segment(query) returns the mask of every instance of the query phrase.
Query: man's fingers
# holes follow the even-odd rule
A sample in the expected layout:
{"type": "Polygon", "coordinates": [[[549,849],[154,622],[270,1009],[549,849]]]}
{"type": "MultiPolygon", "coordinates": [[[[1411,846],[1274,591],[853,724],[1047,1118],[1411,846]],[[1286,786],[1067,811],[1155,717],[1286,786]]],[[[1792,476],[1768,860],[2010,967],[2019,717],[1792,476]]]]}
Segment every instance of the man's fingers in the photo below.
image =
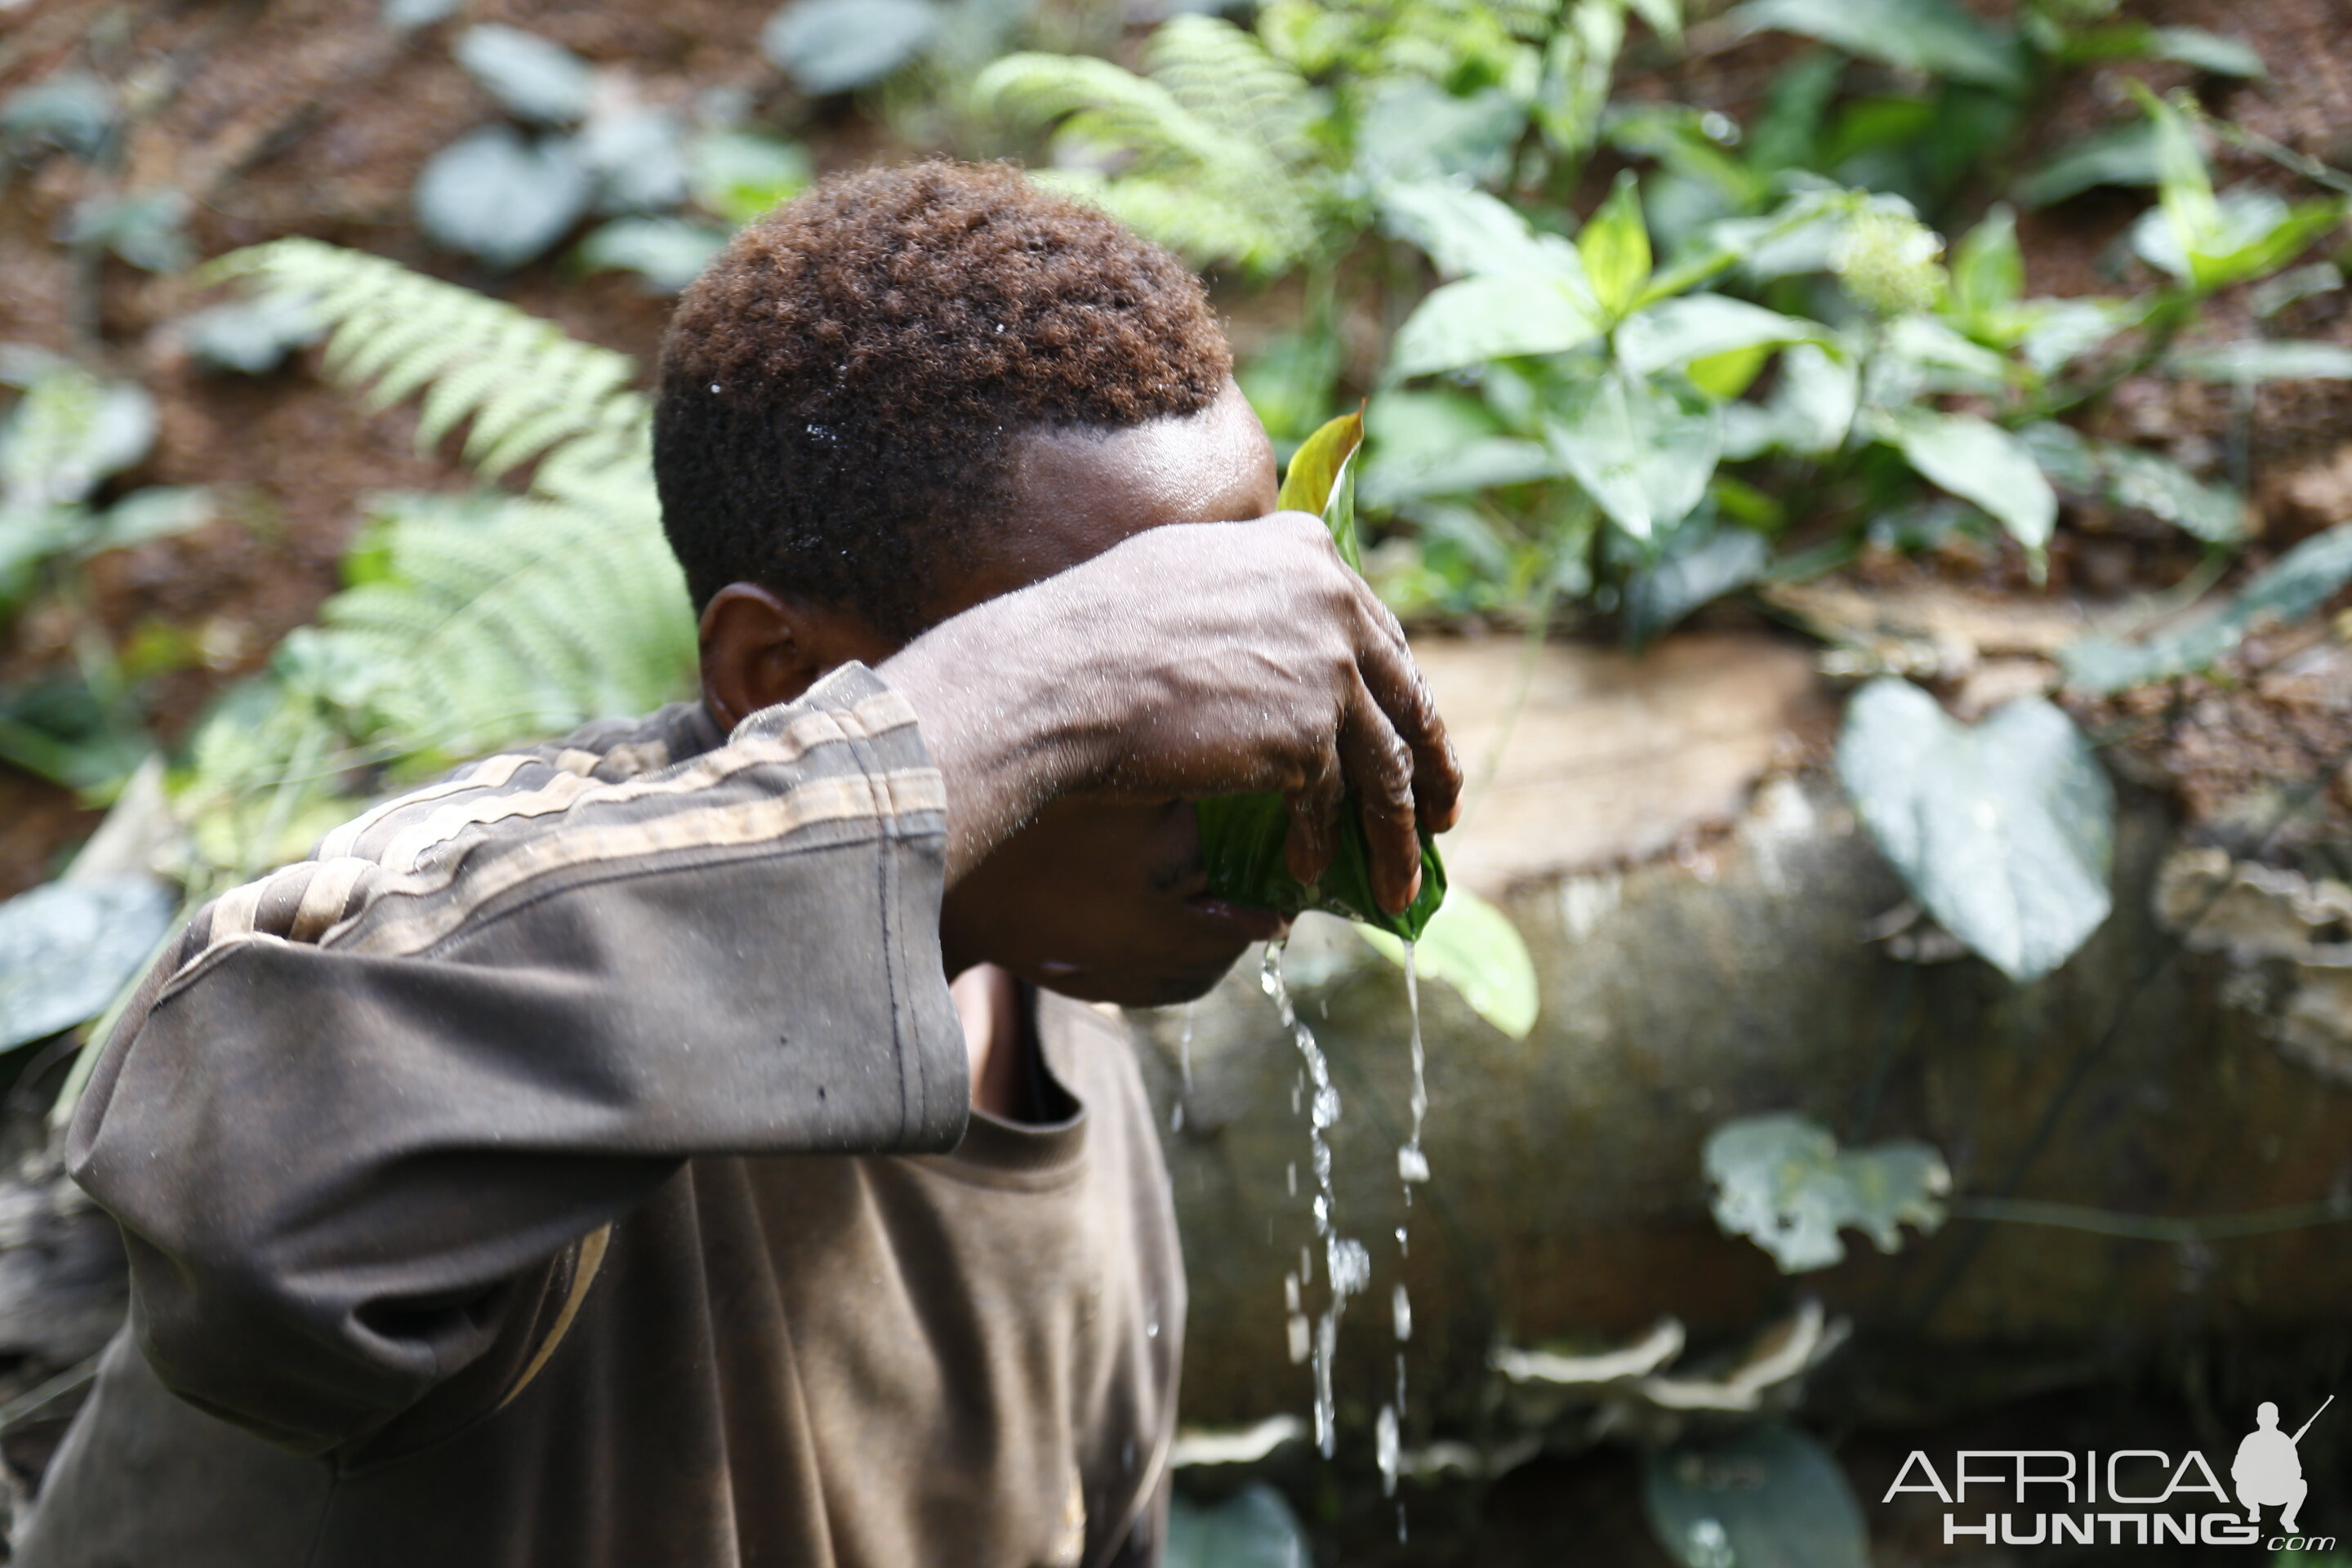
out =
{"type": "Polygon", "coordinates": [[[1444,726],[1395,617],[1365,584],[1360,597],[1370,626],[1359,660],[1360,671],[1367,688],[1410,752],[1412,796],[1421,820],[1434,833],[1453,826],[1457,815],[1464,779],[1444,726]]]}
{"type": "Polygon", "coordinates": [[[1317,771],[1304,786],[1287,794],[1291,826],[1285,842],[1286,865],[1290,874],[1299,884],[1310,886],[1319,881],[1336,856],[1346,785],[1337,756],[1327,749],[1322,755],[1317,771]]]}
{"type": "Polygon", "coordinates": [[[1350,705],[1341,733],[1341,757],[1349,785],[1356,795],[1369,847],[1373,896],[1382,909],[1395,914],[1408,907],[1418,890],[1421,869],[1413,782],[1414,756],[1367,689],[1350,705]]]}

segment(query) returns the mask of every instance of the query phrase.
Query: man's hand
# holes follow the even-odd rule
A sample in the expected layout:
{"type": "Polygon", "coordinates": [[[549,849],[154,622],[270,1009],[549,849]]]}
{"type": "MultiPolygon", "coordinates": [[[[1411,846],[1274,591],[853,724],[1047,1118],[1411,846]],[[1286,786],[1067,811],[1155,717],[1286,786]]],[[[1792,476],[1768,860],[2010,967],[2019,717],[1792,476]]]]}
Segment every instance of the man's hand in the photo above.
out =
{"type": "Polygon", "coordinates": [[[878,671],[915,706],[928,744],[946,779],[950,807],[948,876],[951,884],[1051,798],[1102,789],[1139,796],[1195,798],[1261,791],[1285,792],[1292,802],[1289,868],[1302,882],[1318,879],[1336,848],[1343,794],[1356,795],[1371,851],[1373,888],[1385,909],[1404,909],[1419,887],[1418,823],[1441,831],[1455,818],[1462,779],[1450,745],[1395,618],[1338,555],[1319,521],[1297,512],[1252,521],[1152,528],[1066,572],[948,619],[886,662],[878,671]]]}

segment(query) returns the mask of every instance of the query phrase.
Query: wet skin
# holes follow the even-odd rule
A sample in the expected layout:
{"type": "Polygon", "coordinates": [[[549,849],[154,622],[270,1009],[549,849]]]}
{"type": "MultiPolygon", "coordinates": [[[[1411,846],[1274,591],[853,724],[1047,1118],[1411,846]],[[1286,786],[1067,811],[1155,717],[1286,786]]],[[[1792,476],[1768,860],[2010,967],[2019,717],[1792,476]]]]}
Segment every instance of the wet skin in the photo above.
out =
{"type": "MultiPolygon", "coordinates": [[[[1381,767],[1405,779],[1387,791],[1391,863],[1409,856],[1413,816],[1450,821],[1458,778],[1433,713],[1388,725],[1379,713],[1427,707],[1399,637],[1357,672],[1328,673],[1302,630],[1236,650],[1234,627],[1196,651],[1183,619],[1139,626],[1138,585],[1111,571],[1141,549],[1161,552],[1140,565],[1168,574],[1166,598],[1191,590],[1231,602],[1235,585],[1193,565],[1223,555],[1265,560],[1244,585],[1260,585],[1265,625],[1376,617],[1387,624],[1333,636],[1381,642],[1394,632],[1383,611],[1330,607],[1361,584],[1320,584],[1321,596],[1287,604],[1269,580],[1317,576],[1328,545],[1290,513],[1275,518],[1276,472],[1265,432],[1232,383],[1202,413],[1122,430],[1046,428],[1019,437],[1010,503],[940,582],[933,631],[905,648],[850,608],[738,583],[714,596],[701,621],[704,700],[721,727],[803,692],[826,670],[853,658],[876,667],[915,702],[950,788],[950,879],[940,926],[949,975],[990,963],[1038,985],[1083,999],[1155,1006],[1192,998],[1210,988],[1250,943],[1279,931],[1278,918],[1209,899],[1190,795],[1271,786],[1336,800],[1341,770],[1352,785],[1381,767]],[[1270,709],[1303,690],[1294,728],[1321,731],[1320,752],[1268,759],[1267,744],[1220,730],[1217,707],[1270,709]],[[1091,600],[1013,614],[1051,588],[1023,594],[1154,531],[1191,522],[1249,523],[1249,537],[1177,528],[1066,580],[1106,583],[1099,626],[1087,625],[1091,600]],[[1202,759],[1127,768],[1115,755],[1124,747],[1148,752],[1187,703],[1202,712],[1204,736],[1161,740],[1158,751],[1202,759]],[[1064,645],[1045,671],[1006,669],[1003,710],[989,711],[996,665],[1023,666],[1042,644],[1064,645]],[[1055,709],[1066,691],[1069,711],[1034,721],[1018,708],[1055,709]],[[1099,638],[1101,669],[1087,660],[1087,637],[1099,638]],[[994,748],[989,763],[963,761],[973,748],[994,748]],[[1095,763],[1027,760],[1091,754],[1095,763]]],[[[1417,869],[1391,866],[1389,902],[1399,904],[1417,869]]],[[[1302,807],[1304,839],[1328,840],[1328,822],[1302,807]]]]}

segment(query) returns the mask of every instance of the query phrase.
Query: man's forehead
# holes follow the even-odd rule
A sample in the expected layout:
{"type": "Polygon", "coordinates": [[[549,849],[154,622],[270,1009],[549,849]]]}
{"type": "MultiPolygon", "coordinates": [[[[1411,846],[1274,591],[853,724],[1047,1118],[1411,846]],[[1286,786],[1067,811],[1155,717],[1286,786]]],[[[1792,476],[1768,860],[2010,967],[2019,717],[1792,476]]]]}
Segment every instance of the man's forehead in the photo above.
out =
{"type": "Polygon", "coordinates": [[[1058,428],[1024,435],[1014,457],[1009,513],[982,532],[983,574],[1002,580],[976,597],[986,597],[1064,571],[1149,528],[1182,521],[1238,521],[1272,511],[1276,497],[1276,471],[1269,439],[1239,388],[1229,380],[1217,401],[1194,415],[1158,419],[1127,429],[1058,428]]]}

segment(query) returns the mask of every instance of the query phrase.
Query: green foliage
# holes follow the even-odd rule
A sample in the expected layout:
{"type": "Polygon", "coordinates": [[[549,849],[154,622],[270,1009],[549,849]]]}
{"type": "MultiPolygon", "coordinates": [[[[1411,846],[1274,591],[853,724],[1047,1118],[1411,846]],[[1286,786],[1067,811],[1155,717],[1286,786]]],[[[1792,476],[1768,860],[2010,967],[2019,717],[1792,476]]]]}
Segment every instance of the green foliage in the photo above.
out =
{"type": "MultiPolygon", "coordinates": [[[[1453,887],[1413,943],[1413,961],[1420,977],[1451,985],[1479,1016],[1513,1039],[1526,1039],[1538,1018],[1540,1003],[1538,977],[1525,941],[1503,910],[1464,888],[1453,887]]],[[[1369,924],[1354,928],[1378,952],[1401,966],[1405,961],[1404,942],[1394,934],[1369,924]]]]}
{"type": "Polygon", "coordinates": [[[1319,104],[1303,79],[1251,35],[1218,17],[1178,16],[1153,34],[1148,54],[1148,75],[1138,76],[1102,59],[1027,53],[1011,55],[982,70],[971,89],[977,106],[1020,124],[1055,127],[1058,166],[1038,179],[1100,204],[1134,226],[1202,263],[1229,263],[1257,273],[1278,273],[1306,258],[1327,242],[1326,223],[1338,196],[1311,133],[1319,104]]]}
{"type": "Polygon", "coordinates": [[[1926,1144],[1905,1141],[1842,1152],[1831,1132],[1802,1116],[1778,1113],[1726,1122],[1710,1134],[1704,1155],[1706,1174],[1715,1185],[1714,1217],[1726,1234],[1746,1236],[1769,1253],[1785,1274],[1832,1267],[1846,1256],[1839,1230],[1849,1226],[1864,1231],[1883,1254],[1899,1251],[1905,1223],[1930,1235],[1943,1223],[1950,1178],[1942,1158],[1926,1144]]]}
{"type": "Polygon", "coordinates": [[[1766,1422],[1721,1437],[1687,1440],[1650,1452],[1643,1459],[1643,1501],[1654,1535],[1679,1568],[1867,1568],[1872,1560],[1863,1510],[1835,1457],[1819,1442],[1792,1426],[1766,1422]]]}
{"type": "Polygon", "coordinates": [[[54,882],[0,903],[0,1052],[60,1032],[95,1016],[142,969],[176,914],[177,900],[167,887],[146,876],[54,882]]]}
{"type": "Polygon", "coordinates": [[[920,57],[936,38],[941,27],[941,7],[929,0],[794,0],[773,14],[761,37],[764,52],[808,93],[821,95],[850,91],[878,82],[920,57]]]}
{"type": "Polygon", "coordinates": [[[532,463],[529,492],[457,500],[444,497],[383,498],[346,566],[350,585],[324,606],[319,626],[289,637],[264,687],[235,698],[197,736],[188,799],[203,851],[223,868],[249,868],[279,857],[332,807],[329,797],[354,765],[424,773],[519,740],[560,732],[591,718],[636,713],[690,690],[696,638],[683,583],[663,539],[649,467],[648,409],[626,357],[578,342],[515,309],[372,257],[306,240],[286,240],[223,258],[218,274],[245,279],[261,298],[301,298],[331,332],[325,363],[342,384],[369,386],[373,405],[420,397],[419,444],[431,446],[464,424],[467,458],[491,479],[532,463]]]}
{"type": "Polygon", "coordinates": [[[1281,1494],[1261,1481],[1217,1505],[1197,1504],[1178,1494],[1170,1504],[1164,1561],[1168,1568],[1307,1568],[1313,1556],[1303,1529],[1281,1494]]]}
{"type": "Polygon", "coordinates": [[[1841,779],[1861,819],[1921,907],[1972,950],[2021,984],[2042,978],[2072,956],[2109,914],[2114,802],[2108,780],[2079,731],[2062,711],[2038,698],[2018,699],[1971,729],[1957,724],[1923,689],[1890,676],[1866,684],[1851,701],[1836,754],[1841,779]]]}
{"type": "Polygon", "coordinates": [[[2312,616],[2352,579],[2352,524],[2344,524],[2306,540],[2253,576],[2240,593],[2192,616],[2187,625],[2136,645],[2104,637],[2084,637],[2062,650],[2061,658],[2070,688],[2087,692],[2108,692],[2212,668],[2255,630],[2312,616]]]}
{"type": "MultiPolygon", "coordinates": [[[[1421,830],[1422,885],[1404,910],[1391,914],[1381,907],[1371,889],[1370,844],[1351,795],[1343,808],[1338,848],[1321,880],[1309,887],[1291,877],[1285,856],[1291,812],[1280,794],[1255,794],[1196,802],[1202,856],[1211,893],[1244,905],[1291,913],[1317,910],[1355,920],[1408,941],[1420,937],[1447,896],[1444,870],[1433,839],[1425,828],[1421,830]]],[[[1360,566],[1354,532],[1354,460],[1364,435],[1361,418],[1351,414],[1332,421],[1303,443],[1286,475],[1277,503],[1285,510],[1313,511],[1322,519],[1350,567],[1360,566]]]]}

